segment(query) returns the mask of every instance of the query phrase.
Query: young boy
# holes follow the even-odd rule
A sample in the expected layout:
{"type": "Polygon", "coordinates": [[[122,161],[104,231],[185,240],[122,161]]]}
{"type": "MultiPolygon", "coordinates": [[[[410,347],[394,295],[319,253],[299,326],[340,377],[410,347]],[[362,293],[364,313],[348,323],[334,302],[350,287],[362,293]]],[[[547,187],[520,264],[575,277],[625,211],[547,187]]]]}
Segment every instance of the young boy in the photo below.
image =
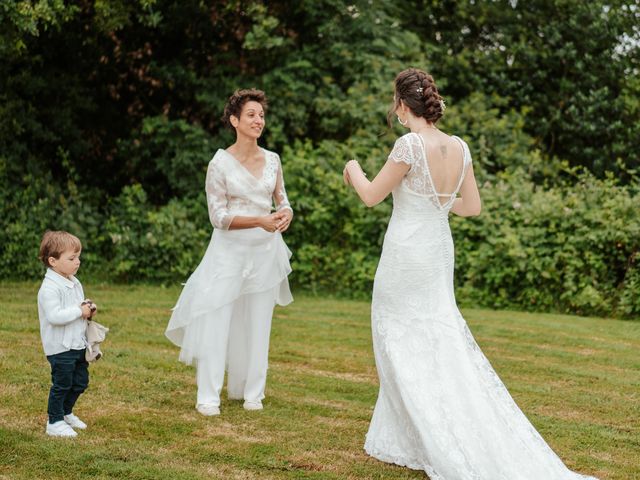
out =
{"type": "Polygon", "coordinates": [[[41,243],[39,257],[47,269],[44,279],[38,294],[38,306],[41,336],[45,354],[51,366],[52,384],[48,401],[48,420],[46,434],[59,437],[74,437],[78,435],[72,428],[85,429],[87,425],[71,412],[77,400],[86,389],[89,381],[88,364],[85,358],[87,319],[91,318],[97,309],[90,300],[85,300],[82,285],[74,276],[80,267],[81,242],[75,235],[62,231],[48,231],[44,235],[41,243]]]}

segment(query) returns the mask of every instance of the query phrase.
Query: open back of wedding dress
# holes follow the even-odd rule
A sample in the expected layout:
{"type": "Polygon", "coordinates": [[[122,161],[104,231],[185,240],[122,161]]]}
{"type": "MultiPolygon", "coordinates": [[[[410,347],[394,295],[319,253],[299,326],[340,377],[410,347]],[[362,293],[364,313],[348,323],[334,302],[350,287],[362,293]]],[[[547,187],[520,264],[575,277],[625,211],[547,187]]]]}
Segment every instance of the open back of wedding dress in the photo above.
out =
{"type": "Polygon", "coordinates": [[[391,160],[406,162],[411,168],[393,194],[393,209],[374,283],[372,307],[372,329],[375,358],[380,381],[380,390],[365,444],[366,453],[380,460],[425,471],[432,480],[596,480],[570,471],[546,443],[518,407],[476,343],[456,305],[453,287],[454,249],[448,221],[449,211],[471,162],[468,146],[460,139],[454,136],[463,154],[450,155],[450,173],[457,172],[454,192],[436,192],[432,174],[443,172],[443,162],[429,164],[423,138],[415,133],[410,133],[398,139],[390,156],[391,160]]]}

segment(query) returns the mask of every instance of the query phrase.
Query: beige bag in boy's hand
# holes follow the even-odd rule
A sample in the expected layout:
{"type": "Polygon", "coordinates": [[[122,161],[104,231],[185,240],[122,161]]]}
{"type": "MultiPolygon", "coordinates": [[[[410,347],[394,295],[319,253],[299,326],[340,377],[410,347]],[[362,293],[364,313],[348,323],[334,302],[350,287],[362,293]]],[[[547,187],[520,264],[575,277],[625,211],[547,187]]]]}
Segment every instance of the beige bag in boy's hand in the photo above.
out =
{"type": "Polygon", "coordinates": [[[106,333],[110,330],[99,323],[89,319],[87,327],[86,334],[88,344],[86,350],[85,357],[88,362],[93,362],[101,358],[102,354],[100,350],[100,344],[106,339],[106,333]]]}

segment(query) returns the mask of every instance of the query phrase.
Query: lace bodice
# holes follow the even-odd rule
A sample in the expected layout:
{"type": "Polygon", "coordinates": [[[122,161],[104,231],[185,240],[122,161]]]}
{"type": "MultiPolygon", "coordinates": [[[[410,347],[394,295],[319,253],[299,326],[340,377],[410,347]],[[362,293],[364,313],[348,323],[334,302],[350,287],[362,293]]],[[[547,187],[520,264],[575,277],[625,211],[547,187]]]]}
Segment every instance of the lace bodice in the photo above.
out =
{"type": "Polygon", "coordinates": [[[209,163],[206,179],[206,187],[208,210],[211,223],[215,228],[227,230],[235,215],[252,216],[259,216],[266,215],[271,211],[274,201],[277,210],[286,209],[292,210],[286,194],[281,163],[278,154],[264,149],[265,162],[262,174],[259,178],[250,173],[235,157],[225,150],[219,149],[209,163]]]}
{"type": "Polygon", "coordinates": [[[433,205],[440,210],[448,211],[451,207],[461,186],[471,161],[471,156],[467,144],[457,136],[452,137],[460,143],[463,153],[463,166],[454,192],[437,192],[431,174],[424,141],[421,135],[411,132],[401,137],[396,141],[393,149],[388,158],[396,162],[403,162],[410,165],[410,169],[403,179],[401,185],[416,194],[428,197],[433,205]]]}

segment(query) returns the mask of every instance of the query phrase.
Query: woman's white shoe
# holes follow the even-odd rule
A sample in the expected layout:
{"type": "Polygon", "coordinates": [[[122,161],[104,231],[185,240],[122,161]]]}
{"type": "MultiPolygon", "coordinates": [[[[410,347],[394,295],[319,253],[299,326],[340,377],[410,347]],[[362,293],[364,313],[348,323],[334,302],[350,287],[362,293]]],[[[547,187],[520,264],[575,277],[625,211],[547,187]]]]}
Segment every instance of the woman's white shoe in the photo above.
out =
{"type": "Polygon", "coordinates": [[[246,410],[254,411],[255,410],[262,410],[263,408],[261,401],[245,401],[242,407],[246,410]]]}
{"type": "Polygon", "coordinates": [[[220,410],[219,407],[211,404],[197,404],[196,408],[198,412],[205,416],[215,416],[220,414],[220,410]]]}

